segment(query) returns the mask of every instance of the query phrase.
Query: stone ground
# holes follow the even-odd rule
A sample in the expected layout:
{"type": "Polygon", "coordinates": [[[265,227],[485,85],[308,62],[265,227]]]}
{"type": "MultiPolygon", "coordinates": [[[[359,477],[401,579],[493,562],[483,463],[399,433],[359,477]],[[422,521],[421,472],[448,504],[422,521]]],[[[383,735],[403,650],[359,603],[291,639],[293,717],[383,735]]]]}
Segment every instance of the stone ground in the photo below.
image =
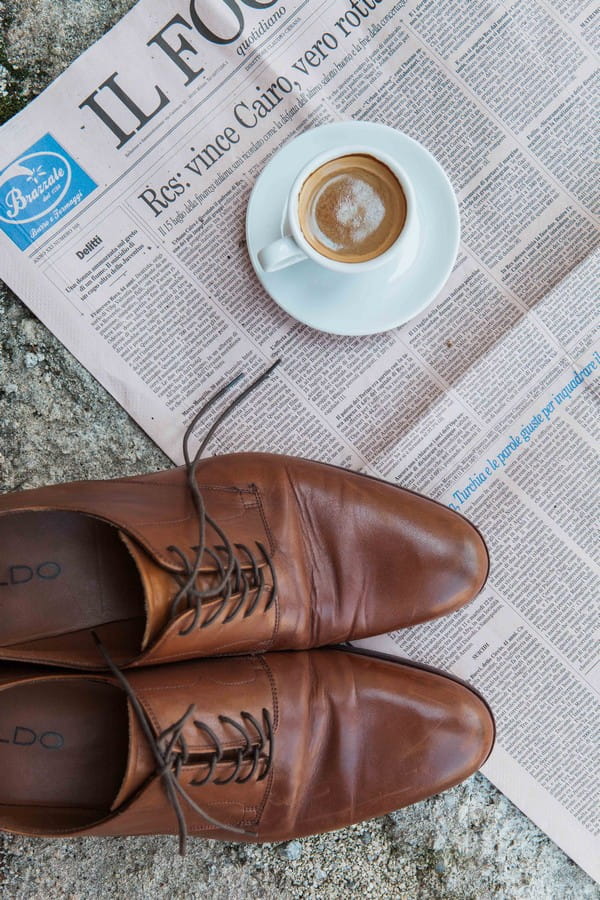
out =
{"type": "MultiPolygon", "coordinates": [[[[31,840],[4,835],[0,837],[0,897],[21,898],[179,898],[337,898],[344,897],[479,900],[494,897],[539,900],[600,900],[600,889],[480,774],[460,786],[400,812],[337,832],[280,845],[249,846],[191,841],[186,859],[177,857],[176,838],[81,839],[68,841],[31,840]]],[[[0,282],[0,491],[4,491],[81,478],[106,478],[164,468],[170,462],[99,385],[0,282]]],[[[134,4],[127,0],[0,0],[0,124],[20,109],[134,4]]]]}

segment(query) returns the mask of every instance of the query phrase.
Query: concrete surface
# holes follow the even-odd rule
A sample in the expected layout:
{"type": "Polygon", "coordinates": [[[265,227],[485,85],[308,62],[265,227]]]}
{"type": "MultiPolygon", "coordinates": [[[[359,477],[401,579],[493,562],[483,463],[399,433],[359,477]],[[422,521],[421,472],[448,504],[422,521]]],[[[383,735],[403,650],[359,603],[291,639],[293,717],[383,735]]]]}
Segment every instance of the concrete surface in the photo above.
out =
{"type": "MultiPolygon", "coordinates": [[[[244,898],[299,897],[432,898],[482,900],[489,897],[575,900],[600,899],[600,889],[480,774],[464,784],[437,797],[387,817],[334,833],[279,845],[247,846],[191,841],[187,858],[179,859],[175,838],[86,839],[66,841],[29,840],[5,835],[0,837],[0,896],[8,898],[195,898],[244,898]]],[[[0,284],[0,490],[5,491],[61,481],[132,474],[165,467],[169,462],[127,415],[9,291],[0,284]]],[[[0,0],[0,123],[17,111],[133,4],[127,0],[0,0]]]]}

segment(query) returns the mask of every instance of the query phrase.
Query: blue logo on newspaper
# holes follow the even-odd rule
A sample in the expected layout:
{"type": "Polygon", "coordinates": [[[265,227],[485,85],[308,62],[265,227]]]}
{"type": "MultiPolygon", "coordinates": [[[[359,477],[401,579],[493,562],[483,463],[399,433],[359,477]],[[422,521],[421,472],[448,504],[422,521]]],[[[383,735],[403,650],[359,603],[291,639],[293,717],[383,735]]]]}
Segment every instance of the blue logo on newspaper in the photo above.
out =
{"type": "Polygon", "coordinates": [[[40,236],[67,214],[95,189],[97,185],[51,135],[47,134],[30,147],[19,157],[0,172],[0,229],[22,250],[26,249],[40,236]]]}

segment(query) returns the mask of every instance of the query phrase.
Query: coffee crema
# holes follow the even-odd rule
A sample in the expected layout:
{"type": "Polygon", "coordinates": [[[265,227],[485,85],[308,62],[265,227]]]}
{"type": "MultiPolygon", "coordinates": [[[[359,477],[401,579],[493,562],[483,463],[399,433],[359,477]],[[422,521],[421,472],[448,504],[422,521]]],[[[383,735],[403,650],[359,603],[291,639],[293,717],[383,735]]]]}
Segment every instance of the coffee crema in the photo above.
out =
{"type": "Polygon", "coordinates": [[[406,221],[407,205],[405,194],[396,176],[383,162],[368,154],[350,154],[333,159],[323,164],[308,176],[301,187],[298,199],[298,214],[301,230],[308,243],[318,252],[330,259],[348,263],[360,263],[377,257],[390,248],[399,237],[406,221]]]}

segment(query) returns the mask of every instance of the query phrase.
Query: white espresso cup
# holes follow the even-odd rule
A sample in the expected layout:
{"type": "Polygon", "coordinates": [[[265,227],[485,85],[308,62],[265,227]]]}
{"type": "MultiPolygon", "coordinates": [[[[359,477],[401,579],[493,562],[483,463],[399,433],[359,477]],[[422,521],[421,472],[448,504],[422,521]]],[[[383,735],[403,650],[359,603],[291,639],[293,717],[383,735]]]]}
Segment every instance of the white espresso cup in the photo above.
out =
{"type": "MultiPolygon", "coordinates": [[[[415,259],[419,245],[419,225],[415,193],[409,178],[396,160],[375,147],[367,145],[348,145],[329,150],[311,159],[299,172],[287,197],[281,237],[258,251],[258,261],[265,272],[274,272],[308,259],[340,274],[357,274],[367,272],[391,263],[395,277],[409,267],[415,259]],[[325,246],[305,224],[305,229],[311,232],[312,244],[307,238],[301,224],[299,209],[304,188],[311,176],[318,178],[317,171],[336,160],[342,161],[347,157],[367,157],[367,165],[371,164],[369,158],[384,166],[393,177],[386,176],[394,198],[404,197],[404,221],[401,225],[398,218],[381,246],[381,253],[375,246],[375,255],[359,261],[335,258],[339,254],[334,243],[325,246]],[[398,185],[401,193],[395,192],[398,185]]],[[[342,222],[343,233],[363,234],[371,222],[376,224],[383,208],[379,197],[358,181],[353,203],[343,199],[337,205],[342,222]],[[366,197],[367,214],[360,201],[366,197]],[[355,230],[352,218],[354,214],[358,216],[355,230]]],[[[332,206],[325,193],[331,183],[327,181],[319,200],[329,206],[329,215],[332,206]]],[[[384,218],[377,234],[385,234],[386,223],[384,218]]],[[[345,175],[342,170],[340,176],[332,175],[331,180],[345,175]]]]}

